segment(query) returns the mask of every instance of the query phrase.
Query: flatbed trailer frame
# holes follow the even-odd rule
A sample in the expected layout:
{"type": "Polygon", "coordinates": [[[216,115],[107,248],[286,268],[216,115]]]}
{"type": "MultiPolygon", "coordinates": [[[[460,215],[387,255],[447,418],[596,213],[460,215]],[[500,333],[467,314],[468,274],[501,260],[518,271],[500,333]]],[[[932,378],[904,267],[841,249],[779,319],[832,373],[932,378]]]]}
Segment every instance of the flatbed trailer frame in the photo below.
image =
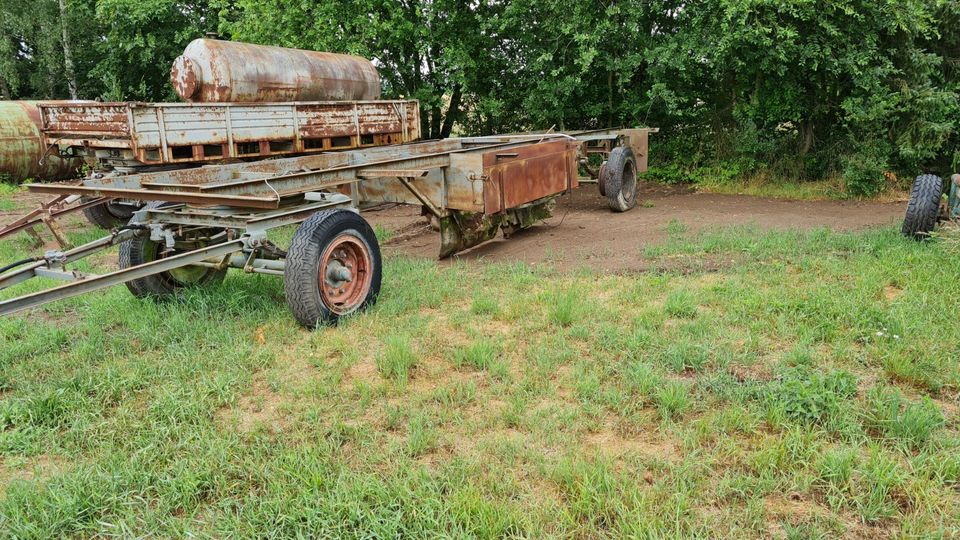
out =
{"type": "Polygon", "coordinates": [[[0,276],[0,290],[37,276],[68,280],[68,284],[0,302],[0,316],[125,282],[136,296],[162,296],[187,286],[221,279],[227,268],[239,268],[246,272],[283,275],[288,304],[299,322],[309,327],[332,322],[373,302],[380,289],[380,252],[373,231],[358,214],[363,208],[384,203],[416,204],[437,219],[441,228],[439,257],[445,257],[492,239],[501,230],[506,235],[549,217],[555,197],[579,187],[579,166],[594,172],[613,209],[627,210],[636,204],[636,174],[646,168],[647,136],[653,129],[615,129],[580,132],[507,135],[438,140],[253,162],[111,176],[95,174],[78,183],[28,184],[29,191],[64,197],[82,197],[100,199],[127,198],[156,201],[136,213],[129,224],[96,241],[65,251],[55,251],[11,265],[0,276]],[[120,270],[102,275],[90,275],[66,268],[70,263],[121,243],[120,270]],[[287,252],[269,241],[266,234],[274,228],[300,224],[287,252]],[[602,153],[608,158],[598,170],[589,167],[589,154],[602,153]]]}

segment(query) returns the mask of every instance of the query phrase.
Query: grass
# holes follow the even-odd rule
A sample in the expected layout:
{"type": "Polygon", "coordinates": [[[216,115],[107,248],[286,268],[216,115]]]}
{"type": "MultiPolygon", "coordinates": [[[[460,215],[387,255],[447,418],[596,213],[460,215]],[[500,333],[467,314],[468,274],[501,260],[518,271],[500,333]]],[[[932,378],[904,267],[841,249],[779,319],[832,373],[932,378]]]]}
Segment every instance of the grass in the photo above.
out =
{"type": "MultiPolygon", "coordinates": [[[[652,271],[635,274],[564,273],[521,265],[447,265],[395,256],[386,258],[383,291],[377,306],[334,327],[307,333],[287,314],[281,281],[264,276],[232,274],[218,287],[187,292],[173,302],[135,301],[122,286],[0,320],[0,537],[124,536],[281,537],[734,537],[738,538],[939,537],[955,535],[960,527],[960,443],[956,418],[960,372],[959,298],[943,288],[960,280],[960,267],[945,241],[922,244],[902,239],[893,227],[857,233],[763,231],[747,227],[693,234],[677,227],[665,244],[644,250],[652,271]]],[[[0,244],[0,261],[29,254],[25,238],[0,244]]],[[[28,282],[1,297],[43,286],[28,282]]],[[[97,232],[73,233],[74,241],[94,238],[97,232]]],[[[109,258],[92,261],[92,267],[109,267],[109,258]]]]}
{"type": "MultiPolygon", "coordinates": [[[[845,199],[852,198],[842,177],[837,176],[821,180],[789,180],[779,175],[766,171],[742,175],[734,170],[710,167],[701,168],[691,173],[684,172],[675,166],[665,168],[653,168],[643,176],[650,181],[672,184],[687,184],[702,192],[796,200],[822,200],[845,199]]],[[[901,179],[887,183],[874,199],[884,201],[905,201],[909,195],[909,189],[912,179],[901,179]]]]}

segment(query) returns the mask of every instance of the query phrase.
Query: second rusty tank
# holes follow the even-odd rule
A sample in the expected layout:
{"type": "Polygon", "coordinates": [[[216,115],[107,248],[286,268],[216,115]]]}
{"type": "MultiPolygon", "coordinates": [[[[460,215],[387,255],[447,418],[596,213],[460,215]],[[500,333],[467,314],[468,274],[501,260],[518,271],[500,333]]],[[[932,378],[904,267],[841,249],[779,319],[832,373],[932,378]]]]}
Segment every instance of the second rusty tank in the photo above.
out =
{"type": "MultiPolygon", "coordinates": [[[[0,101],[0,176],[16,182],[31,178],[42,180],[57,180],[75,177],[83,163],[83,159],[62,157],[55,152],[50,152],[44,143],[40,128],[41,119],[37,104],[43,102],[27,101],[0,101]]],[[[81,102],[45,102],[46,103],[83,103],[81,102]]]]}
{"type": "Polygon", "coordinates": [[[369,60],[356,56],[209,39],[196,39],[186,47],[183,54],[175,60],[171,70],[171,81],[176,92],[183,99],[193,102],[266,102],[356,100],[375,100],[380,98],[380,82],[377,70],[369,60]]]}

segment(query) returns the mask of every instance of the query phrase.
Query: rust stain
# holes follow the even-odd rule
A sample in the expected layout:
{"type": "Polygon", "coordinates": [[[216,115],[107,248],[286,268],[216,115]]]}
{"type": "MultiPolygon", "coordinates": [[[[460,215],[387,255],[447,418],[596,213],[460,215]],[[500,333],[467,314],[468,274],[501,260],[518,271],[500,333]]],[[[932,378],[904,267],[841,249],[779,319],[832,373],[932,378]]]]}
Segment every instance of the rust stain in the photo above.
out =
{"type": "Polygon", "coordinates": [[[575,161],[579,143],[567,140],[558,140],[487,152],[483,154],[484,181],[484,210],[486,214],[493,214],[578,187],[577,176],[577,169],[575,161]]]}
{"type": "Polygon", "coordinates": [[[48,151],[40,130],[41,120],[37,102],[23,101],[1,101],[0,106],[0,169],[0,174],[9,176],[14,182],[30,178],[53,180],[75,177],[83,162],[81,158],[65,159],[60,157],[57,151],[48,151]]]}

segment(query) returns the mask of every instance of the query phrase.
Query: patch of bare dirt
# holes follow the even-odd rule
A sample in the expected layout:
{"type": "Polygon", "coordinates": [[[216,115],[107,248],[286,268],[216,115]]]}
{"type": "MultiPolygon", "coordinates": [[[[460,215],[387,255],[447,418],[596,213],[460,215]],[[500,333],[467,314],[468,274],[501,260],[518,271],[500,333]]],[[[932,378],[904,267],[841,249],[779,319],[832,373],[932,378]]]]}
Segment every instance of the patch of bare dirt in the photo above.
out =
{"type": "Polygon", "coordinates": [[[892,301],[896,299],[903,292],[900,288],[893,285],[888,285],[884,287],[883,292],[884,298],[888,301],[892,301]]]}
{"type": "Polygon", "coordinates": [[[219,420],[228,425],[234,425],[240,433],[250,433],[262,427],[274,433],[278,433],[284,431],[288,424],[289,418],[281,408],[285,401],[281,395],[273,390],[260,374],[257,374],[248,393],[240,397],[232,407],[221,409],[217,414],[219,420]]]}
{"type": "Polygon", "coordinates": [[[605,427],[598,432],[589,434],[585,437],[585,446],[594,448],[613,457],[623,457],[629,455],[639,455],[646,459],[652,459],[670,462],[679,460],[681,456],[677,447],[670,441],[655,437],[649,437],[650,433],[624,435],[609,427],[605,427]]]}
{"type": "Polygon", "coordinates": [[[46,478],[63,469],[64,464],[61,458],[45,454],[41,454],[24,460],[0,457],[0,497],[4,492],[6,487],[12,482],[18,480],[27,481],[46,478]]]}
{"type": "MultiPolygon", "coordinates": [[[[625,214],[612,212],[593,186],[585,185],[568,196],[561,197],[552,218],[530,229],[515,234],[508,240],[498,238],[456,256],[449,260],[504,262],[523,261],[534,265],[547,264],[559,270],[588,266],[605,271],[642,271],[650,269],[650,261],[644,257],[643,250],[668,238],[667,226],[675,219],[693,233],[713,227],[752,224],[765,229],[815,228],[826,227],[841,231],[862,229],[890,224],[903,217],[903,202],[825,201],[796,201],[736,195],[724,195],[693,192],[686,188],[642,183],[639,197],[643,204],[625,214]]],[[[384,247],[388,253],[401,253],[423,258],[435,258],[439,248],[439,234],[428,227],[418,207],[398,206],[363,214],[373,223],[399,234],[384,247]]],[[[715,261],[717,267],[729,265],[731,261],[715,261]]]]}

